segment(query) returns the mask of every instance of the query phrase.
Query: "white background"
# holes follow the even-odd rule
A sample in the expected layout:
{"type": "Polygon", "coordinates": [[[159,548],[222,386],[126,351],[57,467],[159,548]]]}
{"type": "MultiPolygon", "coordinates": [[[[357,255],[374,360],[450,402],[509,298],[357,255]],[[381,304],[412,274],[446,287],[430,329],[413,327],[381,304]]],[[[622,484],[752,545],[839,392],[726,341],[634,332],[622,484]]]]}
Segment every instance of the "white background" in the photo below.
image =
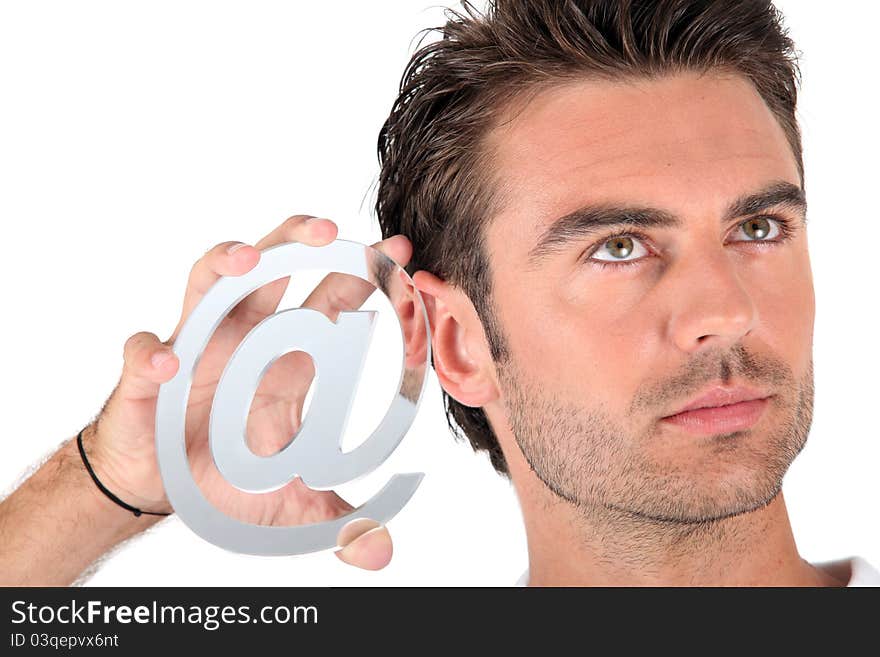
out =
{"type": "MultiPolygon", "coordinates": [[[[255,242],[287,216],[300,213],[331,217],[340,225],[340,237],[372,244],[381,237],[372,209],[378,165],[374,146],[421,28],[443,24],[442,7],[418,0],[335,3],[275,2],[29,2],[0,3],[0,216],[4,237],[0,267],[5,305],[0,331],[3,356],[0,488],[11,488],[27,469],[91,419],[119,379],[125,338],[144,329],[167,338],[176,323],[189,267],[209,247],[225,239],[255,242]]],[[[799,549],[807,560],[818,561],[859,554],[880,565],[877,402],[877,269],[880,223],[873,197],[880,130],[876,127],[876,33],[880,9],[870,2],[827,3],[778,2],[802,55],[803,86],[799,114],[804,136],[811,248],[817,299],[815,342],[816,405],[811,439],[786,478],[786,497],[799,549]]],[[[455,442],[446,426],[436,376],[432,370],[417,420],[395,455],[378,470],[339,492],[357,506],[395,472],[424,471],[428,474],[408,506],[388,524],[396,545],[390,566],[374,573],[343,564],[330,552],[287,558],[258,558],[228,553],[199,539],[174,518],[118,549],[89,582],[96,585],[510,585],[527,565],[524,534],[513,490],[468,445],[455,442]]],[[[359,394],[351,423],[366,436],[374,403],[359,394]]],[[[392,384],[379,351],[375,367],[388,395],[392,384]]]]}

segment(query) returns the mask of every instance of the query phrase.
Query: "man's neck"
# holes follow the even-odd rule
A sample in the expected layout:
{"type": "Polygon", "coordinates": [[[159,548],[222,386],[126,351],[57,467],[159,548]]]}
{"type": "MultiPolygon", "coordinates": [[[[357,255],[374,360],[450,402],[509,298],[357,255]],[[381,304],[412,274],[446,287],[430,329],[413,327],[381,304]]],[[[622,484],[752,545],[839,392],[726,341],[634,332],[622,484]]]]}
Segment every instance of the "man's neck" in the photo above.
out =
{"type": "Polygon", "coordinates": [[[708,523],[689,525],[657,522],[617,513],[588,513],[557,497],[551,504],[522,505],[529,542],[529,586],[842,586],[847,583],[835,580],[827,573],[803,560],[798,554],[781,491],[772,502],[759,510],[708,523]]]}

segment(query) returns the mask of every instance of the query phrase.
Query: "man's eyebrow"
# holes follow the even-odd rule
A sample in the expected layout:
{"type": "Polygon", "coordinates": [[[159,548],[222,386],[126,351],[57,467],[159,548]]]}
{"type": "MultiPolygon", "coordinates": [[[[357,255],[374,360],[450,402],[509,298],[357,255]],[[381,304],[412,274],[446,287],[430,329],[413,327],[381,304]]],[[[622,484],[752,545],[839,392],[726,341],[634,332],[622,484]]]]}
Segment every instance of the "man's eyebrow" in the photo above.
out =
{"type": "MultiPolygon", "coordinates": [[[[568,244],[607,227],[653,228],[683,227],[683,219],[661,208],[634,206],[620,206],[598,203],[582,207],[557,219],[547,227],[535,245],[528,253],[527,262],[529,267],[535,267],[568,244]]],[[[805,216],[807,205],[803,188],[786,181],[774,181],[756,192],[745,194],[730,203],[721,217],[721,223],[727,223],[737,218],[749,216],[777,206],[785,206],[805,216]]]]}

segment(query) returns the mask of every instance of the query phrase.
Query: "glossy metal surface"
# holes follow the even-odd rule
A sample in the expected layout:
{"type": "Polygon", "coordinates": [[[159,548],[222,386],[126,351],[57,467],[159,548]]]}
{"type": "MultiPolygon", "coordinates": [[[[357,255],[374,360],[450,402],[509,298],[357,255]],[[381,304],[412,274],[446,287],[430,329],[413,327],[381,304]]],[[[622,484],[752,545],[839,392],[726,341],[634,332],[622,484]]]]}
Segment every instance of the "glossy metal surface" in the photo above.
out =
{"type": "Polygon", "coordinates": [[[410,294],[425,322],[427,351],[414,365],[405,348],[397,393],[377,429],[358,447],[343,454],[340,444],[371,338],[375,311],[340,312],[335,323],[321,312],[308,308],[293,308],[270,315],[251,330],[236,349],[227,364],[216,389],[210,414],[209,444],[217,468],[234,487],[257,494],[279,489],[298,476],[311,488],[324,489],[360,478],[383,463],[399,444],[415,417],[424,387],[427,365],[430,361],[430,329],[422,297],[402,268],[379,251],[361,243],[338,239],[322,248],[289,242],[264,250],[256,267],[242,276],[223,277],[210,289],[185,322],[173,347],[181,365],[175,377],[160,387],[156,413],[156,437],[159,466],[167,494],[176,513],[196,534],[217,545],[236,552],[264,555],[290,555],[335,548],[339,529],[351,520],[366,517],[385,523],[400,511],[418,487],[424,473],[396,474],[375,496],[349,514],[328,522],[282,527],[246,523],[223,514],[207,500],[193,478],[186,452],[185,423],[189,392],[199,359],[219,323],[242,299],[261,286],[303,269],[324,269],[357,276],[382,289],[378,280],[402,275],[411,283],[410,294]],[[247,445],[245,428],[252,401],[261,380],[276,359],[294,350],[307,351],[316,366],[316,385],[311,404],[298,432],[280,452],[271,456],[256,456],[247,445]]]}

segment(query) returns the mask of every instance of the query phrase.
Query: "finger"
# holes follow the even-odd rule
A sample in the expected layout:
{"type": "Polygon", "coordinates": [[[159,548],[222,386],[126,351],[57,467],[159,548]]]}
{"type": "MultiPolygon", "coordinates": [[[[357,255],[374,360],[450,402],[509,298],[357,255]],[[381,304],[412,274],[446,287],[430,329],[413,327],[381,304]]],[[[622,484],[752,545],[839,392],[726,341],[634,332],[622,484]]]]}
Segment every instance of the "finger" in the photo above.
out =
{"type": "Polygon", "coordinates": [[[168,342],[173,343],[193,309],[221,276],[232,276],[241,275],[249,271],[256,265],[260,258],[260,253],[256,248],[238,241],[226,241],[218,244],[207,251],[192,267],[188,281],[181,316],[177,326],[168,342]]]}
{"type": "Polygon", "coordinates": [[[387,566],[391,559],[393,552],[393,545],[390,534],[385,526],[370,518],[359,518],[346,524],[340,531],[337,542],[343,548],[333,553],[344,562],[368,570],[378,570],[387,566]]]}
{"type": "Polygon", "coordinates": [[[171,379],[177,373],[179,361],[171,348],[161,342],[155,334],[148,332],[139,332],[128,338],[124,346],[123,353],[124,365],[118,388],[118,394],[126,399],[146,399],[156,397],[161,384],[171,379]]]}
{"type": "MultiPolygon", "coordinates": [[[[331,273],[324,277],[303,303],[302,306],[321,311],[335,322],[339,311],[353,310],[361,306],[376,288],[369,282],[352,275],[338,273],[331,273]]],[[[412,253],[412,245],[404,235],[395,235],[371,245],[389,257],[403,268],[408,263],[412,253]]]]}
{"type": "MultiPolygon", "coordinates": [[[[338,227],[332,220],[308,215],[296,215],[289,218],[255,244],[255,248],[261,250],[287,242],[296,242],[314,246],[323,246],[333,241],[338,233],[338,227]]],[[[287,276],[261,287],[245,298],[233,311],[238,316],[246,319],[249,324],[254,325],[275,312],[287,288],[290,277],[287,276]]]]}

